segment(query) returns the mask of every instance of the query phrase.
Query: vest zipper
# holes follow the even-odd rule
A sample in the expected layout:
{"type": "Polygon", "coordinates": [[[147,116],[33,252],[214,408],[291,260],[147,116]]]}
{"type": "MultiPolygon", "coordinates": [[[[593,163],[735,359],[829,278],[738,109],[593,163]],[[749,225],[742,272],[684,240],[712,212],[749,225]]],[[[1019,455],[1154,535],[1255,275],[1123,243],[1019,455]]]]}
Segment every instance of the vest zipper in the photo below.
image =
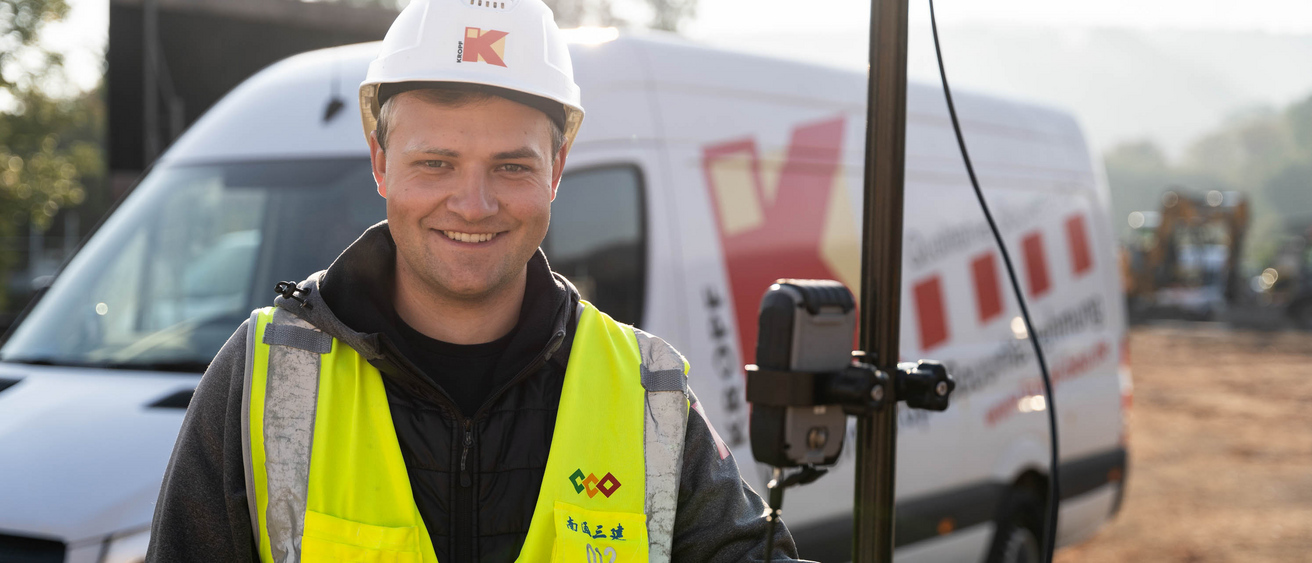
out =
{"type": "Polygon", "coordinates": [[[562,344],[566,335],[565,330],[558,330],[540,353],[513,378],[489,396],[471,418],[475,420],[481,418],[487,408],[494,403],[504,392],[517,384],[524,378],[538,369],[555,354],[562,344]]]}
{"type": "Polygon", "coordinates": [[[380,339],[387,353],[396,359],[391,363],[409,376],[424,383],[438,392],[436,398],[449,407],[457,422],[461,423],[464,431],[460,467],[460,489],[453,496],[452,516],[467,512],[468,518],[452,517],[452,549],[455,560],[466,560],[472,558],[476,531],[472,525],[478,514],[471,495],[472,479],[468,464],[468,455],[473,443],[473,422],[484,416],[484,411],[506,391],[542,366],[561,346],[567,333],[563,329],[557,331],[536,358],[513,378],[490,396],[472,417],[466,418],[446,391],[426,377],[417,376],[419,370],[410,368],[409,362],[387,338],[380,339]]]}
{"type": "Polygon", "coordinates": [[[463,451],[461,455],[460,468],[460,485],[465,488],[470,487],[472,483],[467,467],[467,457],[473,443],[472,423],[468,419],[464,423],[463,451]]]}

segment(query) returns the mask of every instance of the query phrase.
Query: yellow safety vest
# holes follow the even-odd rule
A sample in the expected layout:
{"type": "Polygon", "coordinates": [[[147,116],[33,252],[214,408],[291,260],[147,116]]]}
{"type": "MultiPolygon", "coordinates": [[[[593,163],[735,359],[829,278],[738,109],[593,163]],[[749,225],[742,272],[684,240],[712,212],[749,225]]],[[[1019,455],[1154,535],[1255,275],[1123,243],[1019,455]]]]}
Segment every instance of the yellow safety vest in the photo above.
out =
{"type": "MultiPolygon", "coordinates": [[[[284,310],[272,307],[254,311],[249,324],[243,422],[246,481],[251,520],[261,562],[357,561],[362,562],[434,563],[438,560],[414,498],[392,421],[380,372],[349,347],[284,310]]],[[[661,339],[615,321],[585,302],[581,306],[542,486],[518,562],[567,561],[614,563],[669,562],[688,407],[685,359],[661,339]]]]}

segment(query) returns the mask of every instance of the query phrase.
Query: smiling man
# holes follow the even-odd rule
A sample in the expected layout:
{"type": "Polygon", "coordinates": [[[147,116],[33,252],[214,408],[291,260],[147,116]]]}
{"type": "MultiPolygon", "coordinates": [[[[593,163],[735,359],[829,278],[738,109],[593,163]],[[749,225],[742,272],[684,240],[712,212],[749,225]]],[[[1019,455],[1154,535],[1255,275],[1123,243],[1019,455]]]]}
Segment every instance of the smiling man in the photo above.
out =
{"type": "MultiPolygon", "coordinates": [[[[155,515],[148,560],[157,561],[605,561],[749,561],[764,558],[765,508],[695,408],[684,358],[662,339],[617,322],[582,299],[567,279],[552,272],[541,250],[562,170],[584,115],[566,47],[542,0],[413,0],[394,23],[360,90],[362,116],[378,193],[386,199],[387,221],[369,229],[328,268],[299,283],[280,283],[274,306],[255,311],[218,354],[195,392],[165,477],[155,515]]],[[[785,527],[777,527],[774,561],[795,560],[795,549],[785,527]]]]}

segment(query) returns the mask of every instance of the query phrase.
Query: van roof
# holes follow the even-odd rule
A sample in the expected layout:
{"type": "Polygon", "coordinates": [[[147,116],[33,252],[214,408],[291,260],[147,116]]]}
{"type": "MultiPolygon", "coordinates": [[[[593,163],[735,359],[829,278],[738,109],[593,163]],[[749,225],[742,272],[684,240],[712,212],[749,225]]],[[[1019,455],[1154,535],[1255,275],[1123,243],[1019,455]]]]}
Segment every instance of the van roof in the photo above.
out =
{"type": "MultiPolygon", "coordinates": [[[[699,93],[716,98],[770,100],[788,105],[814,106],[864,119],[866,78],[864,73],[707,47],[663,32],[624,32],[614,40],[596,44],[571,44],[571,53],[587,116],[575,147],[598,143],[657,138],[661,129],[652,122],[654,111],[634,111],[635,104],[650,103],[661,92],[699,93]]],[[[170,164],[321,157],[368,156],[358,116],[358,86],[381,45],[381,41],[317,50],[289,57],[264,69],[235,88],[206,113],[162,156],[161,162],[170,164]],[[344,105],[330,116],[326,111],[334,100],[344,105]]],[[[1059,110],[977,94],[961,93],[954,96],[967,129],[987,129],[991,135],[1043,138],[1047,144],[1059,137],[1059,144],[1083,146],[1083,136],[1071,116],[1059,110]]],[[[942,126],[946,121],[945,106],[937,85],[910,84],[908,94],[908,125],[921,122],[942,126]]]]}

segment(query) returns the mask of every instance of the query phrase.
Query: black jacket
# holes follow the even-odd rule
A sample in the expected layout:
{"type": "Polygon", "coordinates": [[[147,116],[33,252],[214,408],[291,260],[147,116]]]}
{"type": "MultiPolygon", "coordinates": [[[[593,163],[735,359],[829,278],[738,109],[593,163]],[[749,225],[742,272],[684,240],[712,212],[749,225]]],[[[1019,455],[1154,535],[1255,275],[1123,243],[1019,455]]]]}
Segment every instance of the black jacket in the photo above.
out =
{"type": "MultiPolygon", "coordinates": [[[[395,428],[418,506],[440,562],[512,561],[517,557],[528,530],[545,469],[572,338],[578,294],[564,278],[551,272],[540,251],[529,263],[525,300],[518,326],[495,372],[502,383],[471,417],[464,416],[444,390],[409,360],[390,298],[396,251],[385,222],[368,230],[327,269],[303,281],[308,305],[280,297],[274,302],[352,347],[383,373],[395,428]]],[[[256,560],[245,490],[241,427],[246,326],[242,326],[219,352],[197,388],[164,479],[152,529],[149,561],[210,560],[250,561],[256,560]]],[[[741,479],[732,456],[721,460],[707,423],[690,411],[673,545],[674,561],[746,561],[762,557],[765,529],[763,501],[741,479]]],[[[796,559],[792,539],[782,525],[776,535],[775,561],[796,559]]]]}

